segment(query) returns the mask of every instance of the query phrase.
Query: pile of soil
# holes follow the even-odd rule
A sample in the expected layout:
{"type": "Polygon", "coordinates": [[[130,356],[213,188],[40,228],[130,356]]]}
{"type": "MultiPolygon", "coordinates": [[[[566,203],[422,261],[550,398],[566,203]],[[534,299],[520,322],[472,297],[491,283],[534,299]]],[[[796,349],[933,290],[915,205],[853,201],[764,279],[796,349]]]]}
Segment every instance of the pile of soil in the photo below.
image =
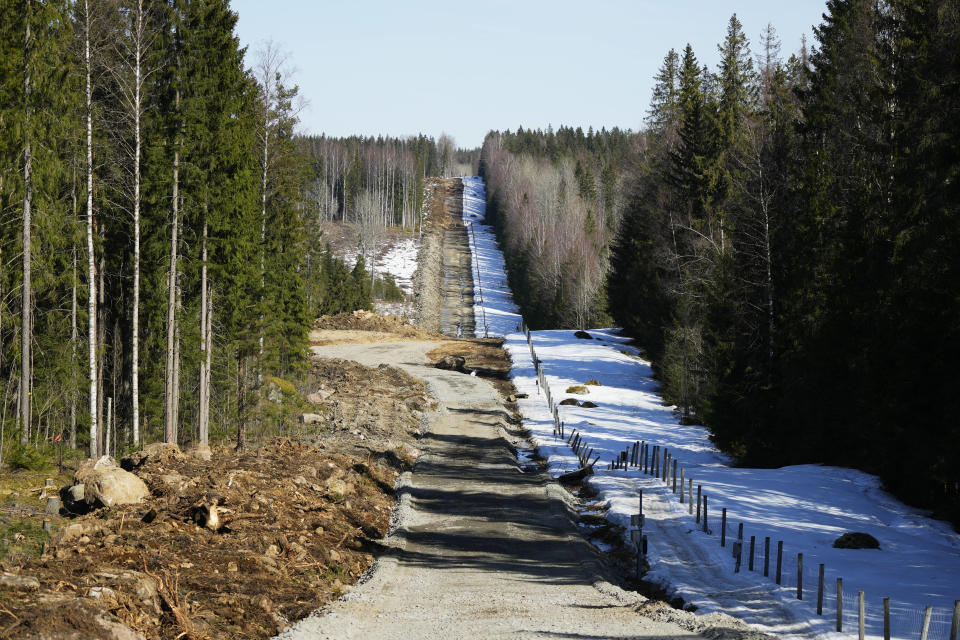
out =
{"type": "Polygon", "coordinates": [[[174,452],[124,461],[149,487],[152,493],[143,503],[98,510],[76,519],[56,531],[41,557],[11,567],[7,557],[0,580],[0,632],[6,637],[133,638],[132,630],[147,638],[269,637],[338,595],[372,564],[375,542],[388,531],[396,472],[385,466],[365,463],[352,456],[328,453],[322,447],[282,440],[243,454],[219,447],[209,462],[174,452]]]}
{"type": "Polygon", "coordinates": [[[315,406],[323,419],[323,425],[317,437],[328,447],[364,459],[371,459],[402,470],[410,468],[419,453],[416,443],[425,428],[424,414],[436,407],[436,401],[429,396],[422,381],[395,367],[384,365],[374,368],[364,366],[352,361],[333,358],[313,359],[311,373],[314,378],[323,381],[317,393],[326,398],[315,406]]]}
{"type": "Polygon", "coordinates": [[[410,324],[401,318],[387,315],[380,315],[367,311],[359,310],[352,312],[345,312],[330,316],[322,316],[315,321],[314,328],[320,331],[358,331],[393,334],[400,337],[411,338],[436,339],[437,335],[425,331],[410,324]]]}

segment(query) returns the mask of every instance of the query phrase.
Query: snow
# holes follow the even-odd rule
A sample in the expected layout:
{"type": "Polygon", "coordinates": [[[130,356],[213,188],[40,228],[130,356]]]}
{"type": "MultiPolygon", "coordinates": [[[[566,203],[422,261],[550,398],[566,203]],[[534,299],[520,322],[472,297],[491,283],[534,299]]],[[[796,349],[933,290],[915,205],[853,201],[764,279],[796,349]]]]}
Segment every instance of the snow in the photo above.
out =
{"type": "MultiPolygon", "coordinates": [[[[903,504],[884,491],[876,477],[850,469],[817,465],[800,465],[774,469],[740,468],[713,446],[704,427],[679,424],[674,407],[664,405],[649,362],[614,329],[589,330],[592,340],[577,339],[572,331],[535,331],[531,337],[556,402],[568,396],[597,403],[599,408],[558,407],[568,437],[576,428],[601,458],[588,482],[608,508],[607,519],[629,529],[630,515],[638,512],[638,495],[642,489],[651,571],[646,575],[702,612],[724,611],[769,632],[790,637],[846,638],[857,633],[857,592],[865,591],[867,636],[882,639],[882,598],[890,597],[892,638],[919,638],[925,606],[933,606],[929,639],[947,639],[955,600],[960,597],[960,538],[949,526],[903,504]],[[607,463],[637,440],[667,448],[693,482],[694,502],[698,485],[709,498],[709,533],[703,532],[670,486],[637,469],[607,470],[607,463]],[[834,550],[832,541],[848,530],[870,533],[880,542],[881,550],[834,550]],[[734,573],[733,544],[741,521],[745,527],[742,571],[734,573]],[[843,577],[843,633],[835,632],[836,580],[843,577]],[[825,564],[825,590],[822,617],[816,614],[818,564],[825,564]],[[589,395],[566,394],[565,389],[595,377],[603,386],[589,386],[589,395]],[[783,541],[782,586],[774,583],[777,541],[783,541]],[[763,577],[763,549],[766,536],[771,538],[770,577],[763,577]],[[797,553],[803,553],[803,600],[797,600],[797,553]],[[720,509],[727,508],[726,549],[720,546],[720,509]],[[754,572],[748,571],[749,537],[756,537],[754,572]]],[[[544,396],[540,391],[526,338],[520,328],[522,319],[507,287],[503,259],[490,226],[484,224],[484,186],[481,178],[464,178],[464,220],[470,228],[478,295],[476,313],[478,331],[503,337],[513,362],[512,377],[518,393],[529,395],[517,403],[549,472],[555,476],[578,468],[578,460],[564,440],[554,435],[554,423],[544,396]]]]}
{"type": "Polygon", "coordinates": [[[389,273],[393,276],[396,283],[405,293],[412,293],[412,280],[417,264],[417,255],[419,247],[419,241],[416,236],[400,238],[394,241],[387,250],[381,254],[375,262],[375,269],[378,274],[389,273]]]}
{"type": "MultiPolygon", "coordinates": [[[[373,269],[377,275],[388,273],[392,275],[397,285],[407,294],[412,293],[412,279],[417,266],[417,257],[420,241],[418,235],[391,237],[386,248],[382,248],[377,252],[377,256],[373,263],[373,269]]],[[[343,258],[349,268],[354,268],[359,251],[355,250],[344,251],[343,258]]]]}

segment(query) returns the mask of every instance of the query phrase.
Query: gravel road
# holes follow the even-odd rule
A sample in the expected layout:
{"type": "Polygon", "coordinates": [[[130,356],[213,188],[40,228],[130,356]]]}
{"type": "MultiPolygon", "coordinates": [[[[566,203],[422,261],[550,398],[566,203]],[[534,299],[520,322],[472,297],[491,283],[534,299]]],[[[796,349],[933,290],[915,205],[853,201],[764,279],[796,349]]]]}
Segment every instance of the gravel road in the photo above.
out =
{"type": "Polygon", "coordinates": [[[386,549],[367,579],[340,600],[277,636],[284,639],[413,638],[624,638],[653,637],[690,638],[699,636],[661,617],[657,620],[636,612],[645,606],[643,597],[622,590],[604,579],[604,561],[578,533],[568,495],[543,472],[522,472],[516,461],[512,443],[520,441],[509,430],[506,414],[492,385],[479,378],[425,366],[425,354],[437,343],[397,342],[382,344],[354,344],[314,347],[319,356],[350,359],[372,367],[387,362],[425,380],[431,393],[441,401],[440,409],[430,416],[429,432],[421,439],[423,454],[413,473],[402,477],[393,531],[383,542],[386,549]]]}

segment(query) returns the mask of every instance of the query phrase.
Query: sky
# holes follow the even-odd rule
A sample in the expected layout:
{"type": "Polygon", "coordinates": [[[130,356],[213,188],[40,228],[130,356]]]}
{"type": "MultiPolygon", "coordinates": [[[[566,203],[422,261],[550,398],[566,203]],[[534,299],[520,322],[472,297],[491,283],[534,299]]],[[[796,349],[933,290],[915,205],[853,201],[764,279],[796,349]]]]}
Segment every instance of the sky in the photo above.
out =
{"type": "Polygon", "coordinates": [[[300,117],[301,132],[339,137],[353,134],[403,136],[421,133],[435,137],[447,132],[461,148],[479,147],[490,129],[543,128],[561,125],[640,129],[649,104],[653,78],[670,48],[680,51],[690,42],[700,62],[714,68],[730,16],[736,13],[757,53],[763,28],[772,23],[781,41],[783,58],[800,49],[802,34],[813,43],[812,27],[820,23],[826,0],[720,2],[715,0],[481,0],[476,2],[371,0],[234,0],[231,6],[239,15],[237,34],[247,48],[247,65],[253,66],[258,51],[270,41],[287,55],[289,76],[307,101],[300,117]]]}

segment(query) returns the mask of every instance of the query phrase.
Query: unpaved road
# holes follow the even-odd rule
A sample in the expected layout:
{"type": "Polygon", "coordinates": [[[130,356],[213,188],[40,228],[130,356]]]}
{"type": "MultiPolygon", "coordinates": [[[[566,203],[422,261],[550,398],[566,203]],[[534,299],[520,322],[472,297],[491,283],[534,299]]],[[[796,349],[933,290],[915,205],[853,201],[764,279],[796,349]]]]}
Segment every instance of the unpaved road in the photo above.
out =
{"type": "Polygon", "coordinates": [[[425,380],[431,393],[442,402],[421,442],[423,453],[414,472],[402,478],[394,531],[384,540],[385,551],[369,578],[344,598],[278,636],[289,639],[342,638],[386,639],[407,638],[579,638],[698,637],[671,623],[654,621],[634,611],[641,598],[613,586],[603,578],[604,566],[596,551],[578,534],[566,493],[541,472],[523,472],[518,466],[509,441],[516,437],[507,431],[506,414],[492,385],[479,378],[425,366],[425,354],[437,343],[397,342],[385,344],[354,344],[314,347],[319,356],[350,359],[372,367],[387,362],[425,380]]]}

